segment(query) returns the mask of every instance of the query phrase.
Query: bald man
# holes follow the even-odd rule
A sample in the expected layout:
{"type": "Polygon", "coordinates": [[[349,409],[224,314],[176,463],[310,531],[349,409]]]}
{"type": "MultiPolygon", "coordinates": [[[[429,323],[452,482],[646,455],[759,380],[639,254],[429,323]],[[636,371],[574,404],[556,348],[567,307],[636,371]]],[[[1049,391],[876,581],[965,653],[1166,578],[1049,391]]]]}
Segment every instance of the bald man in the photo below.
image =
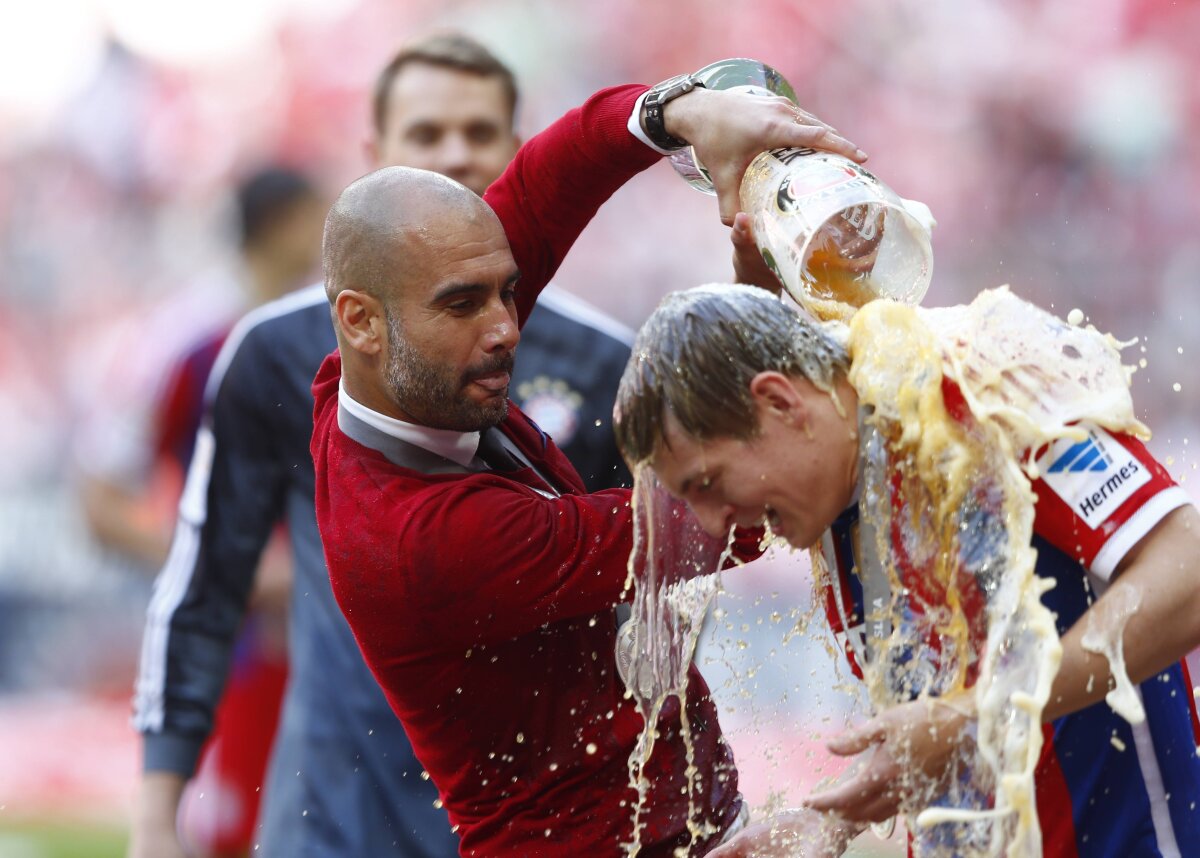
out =
{"type": "MultiPolygon", "coordinates": [[[[523,320],[580,231],[615,189],[661,156],[637,137],[645,132],[644,86],[604,90],[529,142],[482,201],[452,181],[417,170],[388,167],[346,189],[328,217],[325,242],[326,281],[340,349],[324,363],[313,385],[317,517],[335,595],[372,670],[438,789],[468,856],[620,856],[634,835],[627,763],[643,724],[616,674],[614,605],[620,597],[633,540],[628,490],[586,493],[579,476],[545,433],[507,399],[510,374],[523,320]]],[[[736,828],[743,811],[734,764],[703,680],[693,667],[687,703],[693,755],[685,753],[678,702],[667,703],[658,727],[660,739],[646,772],[651,783],[641,815],[641,856],[702,855],[736,828]]],[[[816,145],[862,158],[854,147],[779,100],[698,89],[668,102],[660,117],[670,137],[693,144],[716,178],[723,217],[732,222],[741,175],[756,153],[775,146],[816,145]]]]}
{"type": "Polygon", "coordinates": [[[519,273],[497,217],[482,200],[445,176],[413,169],[397,168],[379,171],[348,189],[329,214],[326,232],[327,294],[342,323],[337,329],[345,389],[355,401],[378,412],[437,429],[471,433],[500,422],[507,412],[507,392],[519,334],[513,319],[497,324],[485,315],[477,325],[460,324],[459,319],[477,310],[487,297],[484,276],[500,277],[503,303],[513,307],[519,273]],[[423,286],[441,281],[446,283],[431,294],[423,286]],[[385,322],[386,340],[375,328],[385,322]],[[383,343],[394,344],[385,353],[383,343]]]}

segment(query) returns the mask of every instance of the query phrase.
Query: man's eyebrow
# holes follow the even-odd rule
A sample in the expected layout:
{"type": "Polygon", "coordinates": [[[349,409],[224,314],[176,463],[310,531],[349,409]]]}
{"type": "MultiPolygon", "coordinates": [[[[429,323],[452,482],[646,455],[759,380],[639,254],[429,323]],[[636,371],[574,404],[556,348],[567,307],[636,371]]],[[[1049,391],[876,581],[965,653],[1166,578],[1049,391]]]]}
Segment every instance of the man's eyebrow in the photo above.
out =
{"type": "MultiPolygon", "coordinates": [[[[432,297],[431,304],[445,303],[459,297],[478,294],[489,291],[490,287],[481,283],[451,283],[437,290],[432,297]]],[[[520,272],[514,269],[505,282],[505,287],[512,287],[520,278],[520,272]]]]}
{"type": "Polygon", "coordinates": [[[436,304],[444,303],[459,297],[477,294],[488,291],[488,287],[479,283],[453,283],[440,288],[432,297],[431,303],[436,304]]]}

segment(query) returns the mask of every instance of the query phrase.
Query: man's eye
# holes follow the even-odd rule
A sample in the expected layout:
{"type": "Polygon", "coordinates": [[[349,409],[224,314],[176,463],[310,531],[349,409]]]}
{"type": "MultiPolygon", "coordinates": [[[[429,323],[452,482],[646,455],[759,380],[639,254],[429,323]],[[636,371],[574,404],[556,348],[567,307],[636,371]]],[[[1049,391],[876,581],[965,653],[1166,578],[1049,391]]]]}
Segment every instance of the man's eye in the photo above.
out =
{"type": "Polygon", "coordinates": [[[707,476],[700,479],[697,483],[697,491],[703,493],[708,491],[714,486],[714,480],[710,477],[707,476]]]}
{"type": "Polygon", "coordinates": [[[501,298],[504,303],[507,304],[514,302],[516,295],[516,287],[507,287],[501,291],[501,298]]]}
{"type": "Polygon", "coordinates": [[[453,312],[467,312],[474,308],[475,302],[469,299],[465,299],[452,302],[447,308],[453,312]]]}
{"type": "Polygon", "coordinates": [[[469,127],[467,131],[467,138],[472,144],[479,145],[485,145],[494,141],[498,136],[499,130],[495,125],[489,124],[477,124],[469,127]]]}
{"type": "Polygon", "coordinates": [[[440,136],[440,132],[435,127],[423,125],[419,125],[409,129],[406,136],[409,141],[416,144],[426,146],[435,144],[438,140],[440,136]]]}

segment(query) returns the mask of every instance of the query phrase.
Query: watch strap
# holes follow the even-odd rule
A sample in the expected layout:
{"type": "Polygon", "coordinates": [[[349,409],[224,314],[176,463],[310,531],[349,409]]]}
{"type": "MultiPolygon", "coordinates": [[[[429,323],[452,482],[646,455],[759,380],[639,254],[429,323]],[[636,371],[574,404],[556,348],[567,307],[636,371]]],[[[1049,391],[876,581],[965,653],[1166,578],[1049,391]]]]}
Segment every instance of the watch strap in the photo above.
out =
{"type": "Polygon", "coordinates": [[[705,85],[688,73],[671,78],[656,85],[648,90],[643,101],[643,125],[647,137],[659,148],[667,150],[677,150],[686,147],[688,143],[668,133],[665,126],[664,117],[665,106],[674,99],[705,85]]]}

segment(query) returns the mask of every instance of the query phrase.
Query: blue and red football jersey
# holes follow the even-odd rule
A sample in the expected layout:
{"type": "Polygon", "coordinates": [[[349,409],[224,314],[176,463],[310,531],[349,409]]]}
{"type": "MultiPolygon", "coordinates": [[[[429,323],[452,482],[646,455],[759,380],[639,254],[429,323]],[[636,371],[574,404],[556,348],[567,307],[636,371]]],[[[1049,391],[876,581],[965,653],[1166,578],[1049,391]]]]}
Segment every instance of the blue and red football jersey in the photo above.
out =
{"type": "MultiPolygon", "coordinates": [[[[1102,702],[1045,725],[1043,750],[1036,773],[1037,801],[1045,855],[1060,858],[1200,857],[1200,726],[1186,665],[1180,662],[1137,686],[1147,717],[1142,725],[1132,726],[1102,702]]],[[[1084,424],[1085,440],[1061,439],[1037,454],[1040,476],[1032,485],[1036,498],[1033,546],[1037,551],[1036,574],[1056,581],[1042,601],[1055,614],[1059,633],[1063,635],[1104,591],[1121,559],[1167,514],[1191,500],[1136,438],[1084,424]]],[[[826,613],[856,673],[862,660],[884,656],[898,663],[887,666],[907,694],[938,693],[937,641],[928,641],[921,620],[922,605],[936,601],[937,594],[914,593],[906,580],[905,598],[888,620],[880,620],[880,607],[890,604],[891,587],[861,522],[857,504],[841,515],[823,537],[822,551],[832,579],[826,594],[826,613]],[[913,626],[899,629],[906,648],[885,650],[876,644],[892,633],[890,622],[913,626]]],[[[1003,525],[983,501],[969,516],[973,540],[988,540],[990,530],[1003,525]]],[[[914,549],[892,533],[892,550],[901,574],[914,549]]],[[[962,606],[970,615],[983,610],[967,598],[962,606]]]]}

